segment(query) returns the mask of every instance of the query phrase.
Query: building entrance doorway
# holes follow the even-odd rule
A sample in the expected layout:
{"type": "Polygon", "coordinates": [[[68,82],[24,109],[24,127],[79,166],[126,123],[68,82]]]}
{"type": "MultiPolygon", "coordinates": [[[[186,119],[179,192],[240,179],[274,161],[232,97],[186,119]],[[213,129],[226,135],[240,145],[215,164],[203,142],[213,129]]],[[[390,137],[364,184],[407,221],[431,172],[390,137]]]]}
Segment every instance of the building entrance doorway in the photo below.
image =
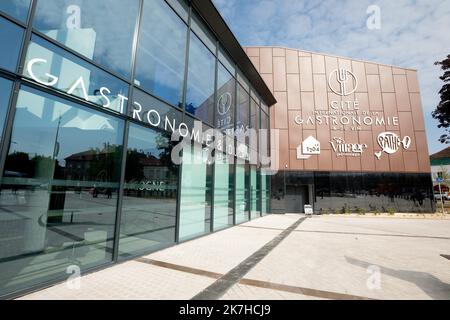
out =
{"type": "Polygon", "coordinates": [[[285,202],[286,208],[286,213],[304,213],[304,204],[310,204],[310,190],[311,186],[306,185],[296,186],[291,186],[287,185],[286,188],[285,202]]]}

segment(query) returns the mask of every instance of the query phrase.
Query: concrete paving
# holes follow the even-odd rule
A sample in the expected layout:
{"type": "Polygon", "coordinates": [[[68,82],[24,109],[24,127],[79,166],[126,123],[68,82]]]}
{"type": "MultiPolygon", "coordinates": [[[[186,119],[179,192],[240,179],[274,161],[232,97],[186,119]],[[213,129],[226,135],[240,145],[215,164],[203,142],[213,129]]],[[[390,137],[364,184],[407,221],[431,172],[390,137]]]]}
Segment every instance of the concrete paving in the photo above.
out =
{"type": "Polygon", "coordinates": [[[450,299],[450,261],[441,255],[450,255],[450,220],[366,217],[324,216],[308,218],[297,226],[293,225],[304,217],[297,215],[271,215],[163,250],[84,276],[80,279],[80,288],[70,288],[66,282],[25,296],[19,299],[191,299],[213,287],[221,287],[216,284],[231,271],[242,272],[233,278],[237,283],[229,283],[216,298],[250,300],[283,299],[450,299]],[[238,266],[259,252],[264,252],[249,270],[238,266]],[[272,247],[266,246],[290,227],[283,240],[272,247]]]}

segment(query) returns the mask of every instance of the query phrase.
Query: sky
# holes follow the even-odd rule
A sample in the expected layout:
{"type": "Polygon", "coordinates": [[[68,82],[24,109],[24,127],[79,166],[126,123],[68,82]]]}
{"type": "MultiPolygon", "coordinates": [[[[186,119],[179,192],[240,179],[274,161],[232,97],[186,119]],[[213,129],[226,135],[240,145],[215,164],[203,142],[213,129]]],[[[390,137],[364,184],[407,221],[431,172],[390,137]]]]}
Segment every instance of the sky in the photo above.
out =
{"type": "Polygon", "coordinates": [[[450,53],[450,0],[387,0],[381,1],[349,0],[212,0],[242,46],[280,46],[359,59],[408,68],[417,69],[419,79],[430,154],[448,147],[437,140],[445,131],[437,127],[438,122],[432,118],[431,114],[440,101],[438,93],[444,83],[439,78],[444,72],[433,62],[444,60],[450,53]],[[374,11],[367,12],[369,7],[375,5],[380,9],[379,28],[368,28],[367,21],[374,17],[374,11]]]}

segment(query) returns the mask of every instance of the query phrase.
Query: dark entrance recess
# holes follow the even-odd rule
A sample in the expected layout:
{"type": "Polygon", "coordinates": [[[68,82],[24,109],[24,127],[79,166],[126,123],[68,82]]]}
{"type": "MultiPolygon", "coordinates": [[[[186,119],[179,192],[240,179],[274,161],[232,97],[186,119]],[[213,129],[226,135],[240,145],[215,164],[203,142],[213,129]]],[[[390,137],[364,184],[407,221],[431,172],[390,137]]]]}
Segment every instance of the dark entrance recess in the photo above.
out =
{"type": "Polygon", "coordinates": [[[286,195],[285,199],[286,203],[286,213],[304,213],[304,204],[310,204],[309,197],[308,186],[291,186],[287,185],[286,188],[286,195]]]}

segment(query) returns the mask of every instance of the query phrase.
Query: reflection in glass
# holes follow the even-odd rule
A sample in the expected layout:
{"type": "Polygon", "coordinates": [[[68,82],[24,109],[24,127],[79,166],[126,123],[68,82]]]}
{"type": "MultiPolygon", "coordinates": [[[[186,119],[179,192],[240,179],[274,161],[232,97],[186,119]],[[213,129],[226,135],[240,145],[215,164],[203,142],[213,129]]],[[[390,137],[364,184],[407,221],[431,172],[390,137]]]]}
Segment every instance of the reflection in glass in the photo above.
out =
{"type": "Polygon", "coordinates": [[[270,197],[269,190],[270,180],[270,176],[265,174],[264,172],[261,172],[261,213],[263,216],[269,213],[269,205],[270,197]]]}
{"type": "Polygon", "coordinates": [[[1,187],[0,206],[0,292],[5,293],[61,277],[67,277],[66,268],[71,265],[77,265],[83,269],[111,261],[120,171],[123,125],[122,121],[34,90],[24,87],[19,94],[11,141],[1,187]]]}
{"type": "Polygon", "coordinates": [[[219,52],[218,58],[219,60],[228,70],[234,76],[236,72],[235,65],[234,63],[229,56],[222,47],[220,47],[219,52]]]}
{"type": "Polygon", "coordinates": [[[187,146],[183,149],[182,166],[182,172],[180,206],[180,216],[179,237],[180,241],[187,240],[210,232],[211,214],[211,193],[212,165],[207,164],[209,152],[196,144],[187,146]]]}
{"type": "Polygon", "coordinates": [[[231,160],[228,156],[221,154],[216,157],[215,163],[214,180],[214,230],[218,230],[233,225],[233,195],[234,179],[233,170],[234,166],[231,160]]]}
{"type": "Polygon", "coordinates": [[[6,20],[0,16],[0,41],[1,45],[0,56],[0,67],[9,71],[14,72],[16,71],[23,35],[23,29],[15,24],[6,20]]]}
{"type": "Polygon", "coordinates": [[[120,258],[126,258],[131,254],[157,249],[175,243],[176,206],[178,175],[178,169],[171,160],[171,151],[173,146],[170,140],[170,135],[158,132],[132,124],[129,131],[128,146],[125,181],[121,220],[119,254],[120,258]]]}
{"type": "MultiPolygon", "coordinates": [[[[250,101],[250,129],[252,129],[249,133],[249,145],[251,149],[251,156],[254,161],[257,161],[256,158],[258,150],[258,134],[260,127],[260,109],[259,107],[253,98],[251,98],[250,101]]],[[[256,162],[251,162],[254,163],[256,162]]]]}
{"type": "Polygon", "coordinates": [[[0,141],[3,141],[3,136],[2,138],[4,124],[8,108],[9,99],[11,94],[12,86],[12,82],[7,80],[3,78],[0,78],[0,141]]]}
{"type": "Polygon", "coordinates": [[[166,1],[177,13],[186,23],[188,22],[189,12],[189,7],[185,0],[166,0],[166,1]]]}
{"type": "Polygon", "coordinates": [[[258,182],[258,178],[256,168],[255,166],[251,166],[250,169],[250,195],[251,215],[251,219],[253,219],[261,216],[260,211],[261,211],[260,204],[260,187],[258,182]]]}
{"type": "Polygon", "coordinates": [[[352,173],[322,172],[314,174],[315,192],[315,201],[314,208],[316,212],[325,213],[337,213],[352,212],[356,213],[367,212],[387,212],[391,211],[402,212],[432,212],[434,206],[431,193],[432,187],[430,174],[375,173],[352,173]]]}
{"type": "Polygon", "coordinates": [[[27,19],[30,4],[31,0],[4,0],[0,1],[0,11],[2,11],[14,18],[15,18],[23,22],[27,19]]]}
{"type": "Polygon", "coordinates": [[[190,45],[187,87],[186,107],[186,111],[207,123],[212,123],[214,106],[215,65],[217,61],[213,55],[192,32],[190,45]]]}
{"type": "Polygon", "coordinates": [[[139,4],[139,0],[105,0],[46,0],[38,1],[34,21],[34,27],[41,32],[83,55],[127,78],[129,77],[131,70],[131,58],[133,38],[139,4]]]}
{"type": "Polygon", "coordinates": [[[215,54],[216,50],[216,41],[214,37],[209,30],[205,25],[201,18],[194,12],[192,16],[191,27],[192,29],[195,33],[209,49],[209,50],[215,54]]]}
{"type": "Polygon", "coordinates": [[[215,127],[221,130],[225,134],[232,135],[234,126],[234,114],[236,97],[235,90],[235,81],[231,74],[219,63],[218,72],[217,99],[215,111],[216,112],[215,121],[216,122],[215,127]]]}
{"type": "Polygon", "coordinates": [[[236,129],[236,133],[238,141],[244,143],[249,144],[249,139],[244,136],[250,127],[249,121],[250,95],[245,91],[241,85],[238,85],[237,88],[238,89],[237,96],[237,112],[236,129]]]}
{"type": "Polygon", "coordinates": [[[182,123],[183,116],[182,112],[146,93],[136,88],[133,92],[133,106],[129,108],[128,115],[133,118],[139,121],[142,121],[148,124],[153,124],[157,125],[159,123],[159,128],[170,132],[178,129],[180,123],[182,123]]]}
{"type": "MultiPolygon", "coordinates": [[[[122,113],[126,111],[128,91],[128,85],[124,82],[114,77],[94,66],[70,54],[47,41],[37,36],[33,36],[27,54],[25,66],[33,59],[42,59],[47,62],[40,61],[32,65],[31,71],[42,83],[49,84],[67,93],[75,86],[72,94],[88,101],[122,113]],[[57,82],[52,84],[52,80],[48,75],[56,76],[57,82]],[[82,82],[76,82],[82,77],[82,82]],[[102,89],[104,86],[108,90],[102,89]]],[[[24,70],[24,74],[28,77],[33,78],[27,66],[24,70]]]]}
{"type": "Polygon", "coordinates": [[[134,82],[151,93],[178,107],[182,107],[182,94],[184,78],[185,66],[187,27],[183,22],[167,4],[163,1],[145,1],[144,6],[137,57],[136,78],[134,82]]]}
{"type": "Polygon", "coordinates": [[[249,201],[248,203],[249,195],[249,182],[248,165],[237,163],[236,166],[236,174],[235,203],[236,224],[244,222],[249,220],[249,201]]]}

